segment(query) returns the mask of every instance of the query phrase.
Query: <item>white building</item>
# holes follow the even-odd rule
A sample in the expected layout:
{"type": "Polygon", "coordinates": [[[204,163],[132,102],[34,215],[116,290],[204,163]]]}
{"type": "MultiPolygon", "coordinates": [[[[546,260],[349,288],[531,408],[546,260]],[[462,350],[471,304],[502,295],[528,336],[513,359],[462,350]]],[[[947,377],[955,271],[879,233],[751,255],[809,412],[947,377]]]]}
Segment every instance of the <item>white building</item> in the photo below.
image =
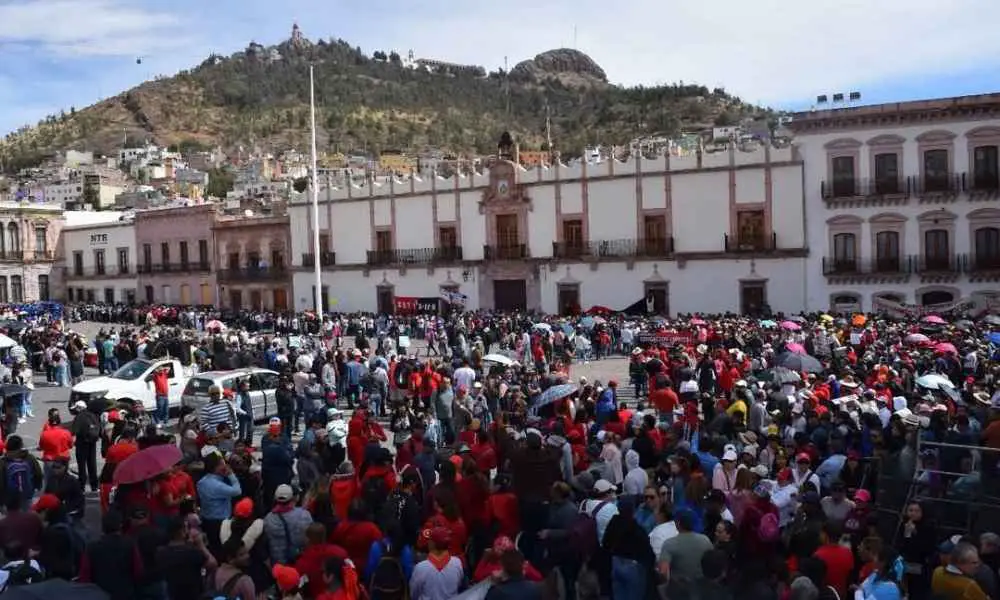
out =
{"type": "MultiPolygon", "coordinates": [[[[806,254],[802,164],[792,149],[760,148],[752,152],[731,151],[697,156],[629,160],[525,169],[512,163],[512,147],[502,146],[492,167],[471,176],[392,179],[384,184],[321,189],[319,215],[322,275],[327,311],[371,311],[410,307],[419,299],[437,299],[445,292],[464,294],[466,308],[532,309],[553,313],[600,306],[621,309],[650,300],[659,313],[759,311],[768,304],[774,311],[800,311],[805,304],[806,254]]],[[[314,266],[312,209],[308,193],[296,196],[290,207],[294,307],[299,310],[313,307],[314,266]]]]}
{"type": "Polygon", "coordinates": [[[109,211],[99,212],[67,212],[67,225],[62,229],[63,251],[62,259],[66,292],[65,297],[68,302],[100,302],[133,304],[136,300],[137,279],[136,264],[136,240],[134,220],[129,218],[123,219],[125,213],[109,211]]]}
{"type": "Polygon", "coordinates": [[[80,204],[83,200],[83,182],[82,178],[76,178],[75,180],[63,181],[46,185],[44,189],[45,198],[46,202],[54,203],[64,207],[68,207],[72,208],[80,204]]]}
{"type": "Polygon", "coordinates": [[[884,309],[890,305],[876,300],[927,306],[969,300],[981,305],[1000,294],[1000,165],[1000,94],[985,95],[806,112],[795,115],[789,125],[796,135],[795,144],[804,160],[809,249],[808,309],[871,310],[875,304],[884,309]]]}

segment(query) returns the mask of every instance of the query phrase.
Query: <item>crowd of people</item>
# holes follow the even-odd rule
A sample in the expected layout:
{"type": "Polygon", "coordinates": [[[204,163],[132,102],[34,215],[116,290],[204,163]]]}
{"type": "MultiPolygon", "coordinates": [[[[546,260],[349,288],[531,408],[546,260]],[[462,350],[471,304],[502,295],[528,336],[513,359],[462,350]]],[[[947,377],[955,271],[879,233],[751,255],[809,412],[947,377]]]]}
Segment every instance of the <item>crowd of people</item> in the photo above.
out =
{"type": "MultiPolygon", "coordinates": [[[[443,316],[218,314],[175,308],[68,307],[68,319],[96,319],[104,327],[91,341],[71,332],[72,322],[50,321],[12,331],[30,368],[50,372],[49,346],[65,350],[69,381],[84,375],[73,357],[93,346],[102,373],[136,357],[175,356],[199,371],[262,366],[280,372],[275,416],[256,437],[248,381],[229,389],[213,386],[201,407],[183,407],[175,419],[143,420],[143,408],[95,401],[78,405],[66,424],[54,408],[40,436],[38,453],[8,428],[0,467],[0,493],[7,510],[0,522],[0,590],[56,577],[96,585],[114,600],[218,598],[390,599],[509,598],[715,599],[741,596],[764,600],[894,599],[1000,600],[1000,474],[1000,393],[996,397],[1000,319],[945,315],[811,315],[764,321],[738,316],[631,317],[600,310],[572,317],[469,312],[443,316]],[[621,377],[597,381],[573,375],[578,361],[620,355],[621,377]],[[100,498],[101,532],[85,527],[88,493],[100,498]],[[99,472],[90,456],[104,456],[99,472]]],[[[23,398],[7,407],[25,411],[23,398]]]]}

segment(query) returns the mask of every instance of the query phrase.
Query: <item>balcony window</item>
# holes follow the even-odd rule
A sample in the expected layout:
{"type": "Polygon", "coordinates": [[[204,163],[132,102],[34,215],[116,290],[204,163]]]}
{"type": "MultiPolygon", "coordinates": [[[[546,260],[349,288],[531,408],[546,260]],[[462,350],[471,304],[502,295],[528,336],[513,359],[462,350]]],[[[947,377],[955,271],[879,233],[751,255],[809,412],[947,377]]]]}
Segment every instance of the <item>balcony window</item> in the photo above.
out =
{"type": "Polygon", "coordinates": [[[38,275],[38,299],[41,301],[48,301],[50,298],[49,276],[45,274],[38,275]]]}
{"type": "Polygon", "coordinates": [[[8,278],[5,276],[0,276],[0,303],[5,303],[9,302],[8,285],[8,278]]]}
{"type": "Polygon", "coordinates": [[[874,162],[876,194],[893,194],[899,192],[899,175],[898,171],[899,155],[895,153],[883,153],[875,156],[874,162]]]}
{"type": "Polygon", "coordinates": [[[995,269],[1000,268],[1000,229],[993,227],[985,227],[975,230],[975,264],[978,269],[995,269]]]}
{"type": "Polygon", "coordinates": [[[376,232],[376,250],[382,253],[390,253],[393,249],[392,236],[392,232],[387,230],[376,232]]]}
{"type": "Polygon", "coordinates": [[[11,302],[16,303],[23,302],[23,289],[21,276],[15,276],[10,276],[11,288],[11,302]]]}
{"type": "Polygon", "coordinates": [[[97,249],[92,252],[94,252],[94,256],[95,274],[100,275],[104,275],[105,273],[106,262],[105,261],[105,253],[104,249],[97,249]]]}
{"type": "Polygon", "coordinates": [[[924,190],[928,192],[938,192],[947,191],[949,187],[949,151],[945,149],[933,149],[924,152],[924,190]]]}
{"type": "Polygon", "coordinates": [[[742,210],[737,213],[737,241],[738,249],[743,250],[754,250],[763,248],[765,243],[765,234],[764,227],[765,225],[764,210],[742,210]]]}
{"type": "Polygon", "coordinates": [[[9,249],[11,253],[16,254],[20,252],[21,246],[20,235],[18,227],[14,222],[8,224],[7,229],[9,245],[9,249]]]}
{"type": "Polygon", "coordinates": [[[273,269],[281,271],[284,267],[284,259],[283,254],[281,250],[271,250],[271,263],[270,265],[273,269]]]}
{"type": "Polygon", "coordinates": [[[149,272],[151,268],[152,260],[152,255],[151,244],[143,244],[143,263],[145,266],[147,272],[149,272]]]}
{"type": "Polygon", "coordinates": [[[208,241],[203,239],[198,241],[198,247],[199,263],[203,265],[207,265],[209,261],[208,241]]]}
{"type": "Polygon", "coordinates": [[[43,256],[47,253],[47,228],[43,226],[35,228],[35,238],[34,251],[36,255],[43,256]]]}
{"type": "Polygon", "coordinates": [[[82,276],[84,271],[83,262],[83,251],[74,251],[73,256],[73,272],[75,276],[82,276]]]}
{"type": "Polygon", "coordinates": [[[161,245],[161,263],[164,265],[169,265],[170,261],[170,250],[169,243],[163,242],[161,245]]]}
{"type": "Polygon", "coordinates": [[[950,263],[949,256],[949,235],[947,230],[939,229],[933,229],[925,232],[924,237],[924,255],[926,268],[931,269],[947,269],[950,263]]]}
{"type": "Polygon", "coordinates": [[[117,252],[118,268],[120,274],[125,274],[129,273],[130,268],[129,261],[129,253],[128,248],[118,248],[117,252]]]}
{"type": "Polygon", "coordinates": [[[583,251],[584,244],[583,223],[580,219],[563,220],[562,227],[562,231],[566,254],[574,256],[579,256],[583,251]]]}
{"type": "Polygon", "coordinates": [[[998,163],[998,148],[995,144],[988,146],[980,146],[975,148],[973,154],[973,185],[975,189],[984,190],[997,190],[1000,186],[1000,163],[998,163]]]}
{"type": "Polygon", "coordinates": [[[851,272],[856,270],[857,245],[855,233],[840,233],[835,235],[833,239],[834,245],[834,259],[835,267],[838,272],[851,272]]]}
{"type": "Polygon", "coordinates": [[[884,231],[876,233],[875,237],[876,243],[876,270],[880,272],[893,272],[898,271],[900,264],[900,237],[898,231],[884,231]]]}
{"type": "Polygon", "coordinates": [[[182,266],[186,267],[189,262],[188,245],[187,241],[181,241],[179,245],[180,262],[182,266]]]}
{"type": "Polygon", "coordinates": [[[444,249],[452,249],[457,247],[457,229],[453,226],[445,226],[439,228],[439,246],[444,249]]]}
{"type": "Polygon", "coordinates": [[[833,193],[834,197],[848,197],[856,195],[855,161],[853,156],[840,156],[832,159],[833,184],[833,193]]]}

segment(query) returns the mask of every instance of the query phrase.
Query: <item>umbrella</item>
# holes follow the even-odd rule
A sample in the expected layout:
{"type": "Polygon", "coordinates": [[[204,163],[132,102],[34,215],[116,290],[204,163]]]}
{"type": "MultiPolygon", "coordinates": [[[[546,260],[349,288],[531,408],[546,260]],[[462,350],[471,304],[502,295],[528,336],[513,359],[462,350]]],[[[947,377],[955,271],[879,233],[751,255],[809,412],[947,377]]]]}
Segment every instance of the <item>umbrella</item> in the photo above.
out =
{"type": "Polygon", "coordinates": [[[947,323],[942,317],[935,315],[928,315],[922,319],[924,322],[933,324],[942,325],[947,323]]]}
{"type": "Polygon", "coordinates": [[[23,395],[30,393],[30,390],[25,386],[14,384],[5,384],[0,386],[0,397],[7,398],[14,396],[23,395]]]}
{"type": "Polygon", "coordinates": [[[506,366],[510,366],[514,364],[514,360],[506,356],[499,354],[489,354],[485,356],[481,359],[485,362],[491,362],[506,366]]]}
{"type": "Polygon", "coordinates": [[[767,320],[761,320],[759,325],[763,328],[774,328],[778,325],[777,324],[774,320],[765,319],[767,320]]]}
{"type": "Polygon", "coordinates": [[[163,473],[178,463],[182,458],[182,454],[178,446],[171,444],[163,444],[144,449],[128,457],[116,469],[114,475],[114,485],[136,483],[148,480],[163,473]]]}
{"type": "Polygon", "coordinates": [[[804,355],[809,355],[805,348],[802,344],[791,342],[793,343],[785,343],[785,351],[795,354],[804,355]]]}
{"type": "Polygon", "coordinates": [[[800,325],[790,320],[780,322],[780,326],[781,328],[792,331],[797,331],[801,329],[800,325]]]}
{"type": "Polygon", "coordinates": [[[773,381],[780,384],[795,383],[801,381],[800,375],[796,372],[784,367],[778,367],[771,370],[773,381]]]}
{"type": "Polygon", "coordinates": [[[867,317],[862,314],[857,314],[852,317],[852,324],[857,327],[863,327],[867,322],[867,317]]]}
{"type": "Polygon", "coordinates": [[[0,334],[0,349],[5,348],[10,348],[16,346],[17,342],[11,338],[3,334],[0,334]]]}
{"type": "Polygon", "coordinates": [[[696,326],[703,326],[708,324],[703,320],[704,319],[699,318],[694,318],[690,320],[690,324],[696,326]]]}
{"type": "Polygon", "coordinates": [[[989,325],[1000,325],[1000,316],[991,314],[987,316],[982,320],[989,325]]]}
{"type": "Polygon", "coordinates": [[[596,325],[596,321],[595,317],[587,316],[581,319],[579,323],[581,327],[588,330],[592,329],[596,325]]]}
{"type": "Polygon", "coordinates": [[[820,373],[824,370],[822,365],[819,360],[811,356],[791,353],[792,352],[785,352],[776,357],[776,366],[783,367],[798,372],[820,373]]]}
{"type": "Polygon", "coordinates": [[[958,355],[958,352],[956,348],[952,343],[944,342],[939,342],[934,348],[936,352],[944,353],[949,354],[958,355]]]}
{"type": "Polygon", "coordinates": [[[568,397],[579,389],[576,384],[559,384],[551,387],[542,392],[536,399],[531,410],[537,410],[547,405],[568,397]]]}
{"type": "Polygon", "coordinates": [[[12,586],[3,591],[4,600],[61,600],[69,597],[75,600],[109,600],[110,596],[105,591],[93,584],[87,584],[72,582],[61,579],[51,579],[38,583],[21,586],[12,586]]]}
{"type": "Polygon", "coordinates": [[[927,343],[931,340],[926,335],[918,333],[907,335],[904,341],[911,344],[922,344],[927,343]]]}
{"type": "Polygon", "coordinates": [[[595,305],[586,311],[586,314],[591,315],[605,315],[614,312],[609,307],[599,305],[595,305]]]}
{"type": "Polygon", "coordinates": [[[974,325],[972,321],[967,320],[962,320],[956,321],[955,326],[961,329],[968,329],[973,327],[974,325]]]}
{"type": "Polygon", "coordinates": [[[535,324],[534,324],[533,328],[543,330],[547,332],[550,332],[552,328],[550,324],[546,323],[537,323],[535,324]]]}
{"type": "Polygon", "coordinates": [[[4,322],[2,326],[8,330],[16,332],[21,331],[28,328],[29,326],[26,322],[17,320],[4,322]]]}
{"type": "Polygon", "coordinates": [[[790,317],[789,320],[797,323],[802,324],[807,323],[807,319],[801,316],[797,315],[796,316],[790,317]]]}
{"type": "Polygon", "coordinates": [[[205,326],[207,330],[223,331],[227,329],[225,324],[218,320],[213,319],[207,322],[205,326]]]}
{"type": "Polygon", "coordinates": [[[954,384],[949,379],[942,375],[934,373],[931,373],[917,378],[915,382],[918,386],[928,389],[934,390],[939,389],[949,389],[954,388],[954,384]]]}
{"type": "Polygon", "coordinates": [[[824,322],[832,322],[834,321],[834,317],[828,314],[824,314],[820,315],[819,319],[824,322]]]}

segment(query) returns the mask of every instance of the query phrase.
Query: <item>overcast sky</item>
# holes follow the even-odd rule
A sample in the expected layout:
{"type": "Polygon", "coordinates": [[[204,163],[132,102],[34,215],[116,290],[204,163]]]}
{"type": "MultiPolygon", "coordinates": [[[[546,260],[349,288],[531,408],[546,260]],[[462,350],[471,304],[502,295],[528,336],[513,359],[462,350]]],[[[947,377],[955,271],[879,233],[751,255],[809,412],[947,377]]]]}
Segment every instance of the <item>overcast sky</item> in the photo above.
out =
{"type": "Polygon", "coordinates": [[[508,55],[511,64],[551,48],[575,46],[591,56],[616,84],[653,84],[682,81],[723,87],[747,100],[792,109],[807,108],[816,94],[861,91],[865,103],[990,92],[998,87],[1000,1],[996,0],[697,0],[691,3],[668,0],[561,0],[535,1],[377,0],[346,2],[335,0],[174,0],[168,3],[143,0],[0,0],[0,134],[72,106],[80,108],[160,74],[168,75],[197,64],[213,51],[227,55],[255,41],[268,45],[286,39],[295,20],[310,39],[340,37],[368,51],[382,49],[497,68],[508,55]]]}

